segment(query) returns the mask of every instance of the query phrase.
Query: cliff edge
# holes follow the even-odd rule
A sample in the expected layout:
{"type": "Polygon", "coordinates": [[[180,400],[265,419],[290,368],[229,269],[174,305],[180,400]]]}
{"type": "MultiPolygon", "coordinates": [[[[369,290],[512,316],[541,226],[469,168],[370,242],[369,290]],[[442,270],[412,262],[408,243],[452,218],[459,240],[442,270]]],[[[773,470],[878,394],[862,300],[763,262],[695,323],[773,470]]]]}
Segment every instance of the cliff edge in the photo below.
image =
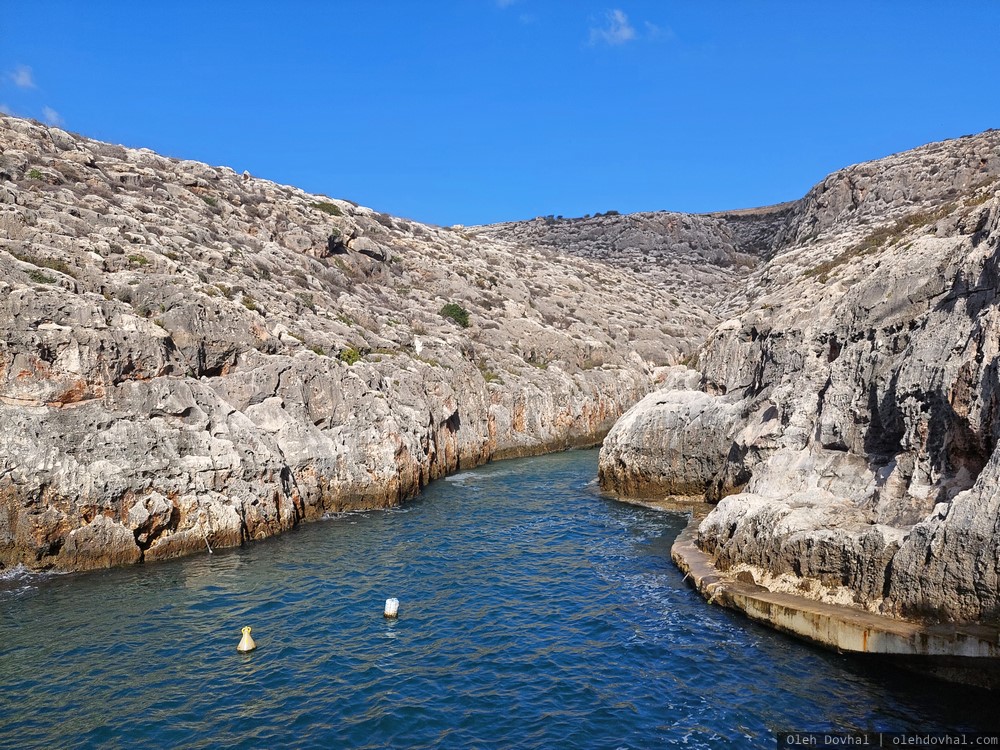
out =
{"type": "Polygon", "coordinates": [[[790,208],[776,232],[770,256],[725,303],[742,312],[718,324],[687,367],[674,369],[664,389],[648,396],[619,421],[601,449],[601,481],[606,489],[629,495],[686,495],[719,503],[699,525],[695,542],[719,570],[744,575],[769,589],[919,622],[995,622],[1000,614],[1000,451],[997,446],[1000,433],[1000,313],[996,304],[1000,274],[1000,132],[989,131],[849,168],[830,176],[790,208]]]}

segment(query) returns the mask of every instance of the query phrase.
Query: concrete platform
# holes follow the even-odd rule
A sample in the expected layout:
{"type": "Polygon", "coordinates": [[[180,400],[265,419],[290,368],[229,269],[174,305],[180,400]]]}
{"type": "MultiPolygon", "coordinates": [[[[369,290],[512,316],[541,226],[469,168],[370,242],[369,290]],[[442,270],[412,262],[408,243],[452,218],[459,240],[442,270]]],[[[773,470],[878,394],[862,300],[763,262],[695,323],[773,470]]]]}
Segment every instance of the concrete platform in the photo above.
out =
{"type": "Polygon", "coordinates": [[[827,648],[846,653],[864,654],[886,658],[903,667],[946,680],[991,688],[1000,688],[1000,627],[981,625],[923,624],[890,618],[849,607],[825,603],[785,593],[772,592],[762,586],[736,580],[715,567],[711,557],[695,546],[696,519],[674,541],[671,551],[672,559],[692,584],[708,601],[742,612],[753,620],[827,648]]]}

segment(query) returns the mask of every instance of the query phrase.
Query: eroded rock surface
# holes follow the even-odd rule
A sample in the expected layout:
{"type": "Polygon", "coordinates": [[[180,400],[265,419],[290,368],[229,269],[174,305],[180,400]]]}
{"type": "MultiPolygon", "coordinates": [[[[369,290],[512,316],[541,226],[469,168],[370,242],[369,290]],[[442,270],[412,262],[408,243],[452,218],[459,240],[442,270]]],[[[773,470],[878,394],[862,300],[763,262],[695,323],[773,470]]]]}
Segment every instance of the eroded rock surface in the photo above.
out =
{"type": "Polygon", "coordinates": [[[396,504],[436,477],[490,460],[598,442],[621,413],[650,390],[657,367],[673,364],[684,354],[668,336],[692,320],[692,312],[613,264],[413,222],[218,167],[105,144],[7,116],[0,121],[0,565],[83,569],[169,557],[268,536],[325,513],[396,504]],[[441,313],[449,303],[467,311],[469,325],[441,313]]]}
{"type": "Polygon", "coordinates": [[[744,311],[718,325],[693,359],[698,374],[684,378],[689,389],[652,394],[619,421],[601,451],[602,482],[612,490],[660,492],[662,487],[704,487],[698,494],[711,501],[729,493],[699,526],[698,543],[723,568],[743,568],[770,587],[906,618],[957,621],[995,620],[1000,614],[1000,501],[998,493],[1000,414],[1000,313],[996,305],[1000,267],[1000,133],[991,131],[849,168],[829,177],[788,211],[769,258],[726,303],[744,311]],[[696,461],[681,461],[697,445],[696,461]]]}
{"type": "Polygon", "coordinates": [[[582,218],[540,217],[530,221],[505,223],[468,229],[477,236],[501,239],[541,249],[551,255],[568,255],[605,262],[630,270],[644,283],[661,291],[667,303],[675,309],[680,325],[661,329],[659,340],[673,351],[687,356],[727,314],[729,298],[734,288],[773,251],[775,237],[795,204],[783,204],[778,206],[717,214],[695,215],[670,212],[654,212],[620,215],[614,212],[582,218]]]}

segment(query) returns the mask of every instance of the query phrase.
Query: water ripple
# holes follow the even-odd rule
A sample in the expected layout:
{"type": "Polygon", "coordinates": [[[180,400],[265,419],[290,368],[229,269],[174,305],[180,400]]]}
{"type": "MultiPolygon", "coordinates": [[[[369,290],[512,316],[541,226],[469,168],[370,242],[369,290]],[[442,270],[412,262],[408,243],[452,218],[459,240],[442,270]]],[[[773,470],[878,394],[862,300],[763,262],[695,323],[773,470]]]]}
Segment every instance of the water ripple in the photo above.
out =
{"type": "Polygon", "coordinates": [[[0,575],[0,747],[259,747],[446,748],[507,747],[642,748],[681,745],[692,748],[772,747],[778,729],[988,729],[994,713],[979,692],[938,686],[805,646],[705,603],[685,585],[669,559],[669,544],[686,520],[681,516],[602,499],[593,486],[596,453],[577,452],[483,467],[433,484],[421,498],[393,511],[342,514],[251,547],[151,566],[80,576],[34,576],[19,568],[0,575]],[[259,649],[248,656],[235,652],[240,626],[251,624],[259,649]],[[384,620],[381,606],[390,595],[401,599],[399,620],[384,620]]]}

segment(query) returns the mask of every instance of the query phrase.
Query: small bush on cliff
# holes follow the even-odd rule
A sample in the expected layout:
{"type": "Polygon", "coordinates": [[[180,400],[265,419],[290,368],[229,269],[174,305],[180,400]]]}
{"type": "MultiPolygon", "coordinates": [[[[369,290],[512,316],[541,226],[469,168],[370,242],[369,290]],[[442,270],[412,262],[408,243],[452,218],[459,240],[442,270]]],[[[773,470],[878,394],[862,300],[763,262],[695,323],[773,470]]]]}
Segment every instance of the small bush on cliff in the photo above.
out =
{"type": "Polygon", "coordinates": [[[50,284],[55,283],[55,278],[51,277],[40,270],[32,270],[28,272],[28,276],[33,282],[37,283],[50,284]]]}
{"type": "Polygon", "coordinates": [[[343,362],[349,365],[353,365],[361,359],[361,354],[357,349],[350,347],[340,351],[338,358],[343,362]]]}
{"type": "Polygon", "coordinates": [[[335,204],[328,202],[316,202],[311,204],[311,207],[333,216],[337,216],[338,217],[343,215],[341,209],[335,204]]]}
{"type": "Polygon", "coordinates": [[[469,328],[469,313],[460,305],[456,303],[448,303],[443,306],[439,312],[444,317],[449,318],[454,321],[463,328],[469,328]]]}

